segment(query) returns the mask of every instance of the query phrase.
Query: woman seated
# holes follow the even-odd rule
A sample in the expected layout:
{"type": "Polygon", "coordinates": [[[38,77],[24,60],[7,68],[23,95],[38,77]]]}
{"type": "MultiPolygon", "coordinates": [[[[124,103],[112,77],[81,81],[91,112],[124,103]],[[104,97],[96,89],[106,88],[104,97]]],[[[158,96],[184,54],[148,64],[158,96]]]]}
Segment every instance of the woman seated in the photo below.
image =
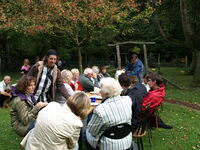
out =
{"type": "Polygon", "coordinates": [[[11,124],[14,131],[20,136],[25,136],[28,131],[32,129],[34,126],[37,115],[40,109],[48,104],[48,103],[41,102],[37,103],[36,102],[33,94],[35,89],[35,82],[36,82],[34,77],[24,76],[19,80],[19,81],[16,86],[12,89],[13,101],[10,114],[11,114],[11,124]]]}
{"type": "MultiPolygon", "coordinates": [[[[144,98],[142,102],[142,111],[144,112],[147,106],[149,105],[149,116],[152,116],[154,111],[159,107],[164,100],[165,94],[165,87],[162,83],[162,79],[161,76],[155,73],[151,73],[146,77],[148,85],[149,85],[150,89],[150,90],[146,96],[144,98]]],[[[157,125],[156,126],[164,128],[167,129],[171,129],[172,127],[173,126],[166,125],[159,117],[156,119],[157,121],[157,123],[154,121],[155,119],[154,115],[152,118],[153,121],[152,122],[153,124],[151,125],[155,126],[155,122],[157,125]]]]}
{"type": "Polygon", "coordinates": [[[98,77],[98,81],[99,81],[103,78],[107,77],[111,77],[110,76],[107,72],[106,66],[102,66],[101,68],[101,72],[99,73],[97,77],[98,77]]]}
{"type": "Polygon", "coordinates": [[[79,76],[79,70],[75,68],[71,70],[72,76],[73,74],[72,81],[71,80],[70,85],[74,91],[83,91],[82,85],[81,84],[79,80],[78,82],[79,76]]]}
{"type": "MultiPolygon", "coordinates": [[[[69,84],[72,79],[72,75],[71,71],[64,69],[65,70],[61,71],[61,77],[65,87],[70,96],[74,94],[74,92],[69,84]]],[[[56,96],[56,100],[58,103],[63,104],[66,102],[66,98],[62,96],[62,94],[58,91],[57,90],[56,96]]]]}
{"type": "MultiPolygon", "coordinates": [[[[97,106],[93,111],[93,113],[92,117],[87,126],[86,131],[86,135],[88,143],[90,144],[93,149],[95,149],[97,145],[97,143],[101,135],[107,128],[118,124],[127,123],[131,125],[132,110],[131,109],[132,102],[129,96],[120,96],[121,92],[121,88],[119,84],[114,78],[108,77],[109,78],[105,78],[101,79],[100,84],[100,93],[103,99],[102,103],[97,106]]],[[[109,138],[103,137],[101,139],[99,147],[102,150],[123,150],[128,149],[131,147],[132,139],[132,132],[125,137],[121,139],[114,139],[114,140],[109,138]]]]}
{"type": "Polygon", "coordinates": [[[77,142],[79,138],[80,130],[83,125],[82,120],[85,119],[90,108],[90,101],[87,95],[83,92],[78,92],[73,95],[69,97],[66,103],[62,105],[56,102],[52,102],[48,104],[48,106],[41,110],[38,115],[37,119],[36,124],[33,130],[31,130],[23,140],[21,143],[25,148],[27,150],[62,150],[73,149],[77,143],[77,142]]]}

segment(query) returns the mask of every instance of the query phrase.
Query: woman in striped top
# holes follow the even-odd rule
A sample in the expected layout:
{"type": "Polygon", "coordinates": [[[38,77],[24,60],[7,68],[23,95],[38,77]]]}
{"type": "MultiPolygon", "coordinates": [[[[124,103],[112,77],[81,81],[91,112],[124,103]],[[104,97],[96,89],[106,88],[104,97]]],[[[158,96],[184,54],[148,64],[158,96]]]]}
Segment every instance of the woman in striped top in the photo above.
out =
{"type": "MultiPolygon", "coordinates": [[[[121,88],[119,84],[115,79],[109,77],[107,78],[103,78],[100,82],[100,87],[101,91],[100,92],[103,99],[104,99],[102,103],[96,107],[93,111],[93,114],[91,119],[87,126],[86,131],[86,135],[88,143],[95,149],[100,136],[106,129],[112,126],[123,123],[127,123],[131,125],[131,120],[132,112],[131,108],[132,104],[130,97],[126,96],[120,96],[121,90],[121,88]]],[[[130,148],[131,147],[132,139],[132,132],[125,137],[121,139],[114,140],[106,137],[102,137],[99,146],[100,150],[125,150],[130,148]]]]}

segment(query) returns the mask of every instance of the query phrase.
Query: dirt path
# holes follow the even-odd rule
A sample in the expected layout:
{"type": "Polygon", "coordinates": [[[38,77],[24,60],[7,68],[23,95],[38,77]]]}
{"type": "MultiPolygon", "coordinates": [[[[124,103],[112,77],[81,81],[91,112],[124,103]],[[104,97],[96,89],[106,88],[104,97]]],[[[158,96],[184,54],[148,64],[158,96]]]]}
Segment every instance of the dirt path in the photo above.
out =
{"type": "Polygon", "coordinates": [[[193,109],[199,111],[200,111],[200,105],[198,104],[196,104],[188,102],[177,100],[169,99],[165,99],[165,102],[178,105],[193,109]]]}

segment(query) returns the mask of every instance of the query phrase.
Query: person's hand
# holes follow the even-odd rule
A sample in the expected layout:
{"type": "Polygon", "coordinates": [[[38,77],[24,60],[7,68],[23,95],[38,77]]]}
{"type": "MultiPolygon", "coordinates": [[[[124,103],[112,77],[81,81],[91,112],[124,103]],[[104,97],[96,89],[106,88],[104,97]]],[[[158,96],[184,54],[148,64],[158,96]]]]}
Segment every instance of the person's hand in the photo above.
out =
{"type": "Polygon", "coordinates": [[[93,73],[93,78],[97,78],[97,74],[95,73],[93,73]]]}
{"type": "Polygon", "coordinates": [[[41,108],[46,106],[48,103],[46,102],[39,102],[36,104],[36,108],[37,107],[41,108]]]}
{"type": "Polygon", "coordinates": [[[74,83],[75,91],[79,90],[78,89],[78,83],[76,82],[74,83]]]}
{"type": "Polygon", "coordinates": [[[7,95],[11,98],[13,96],[10,94],[7,95]]]}

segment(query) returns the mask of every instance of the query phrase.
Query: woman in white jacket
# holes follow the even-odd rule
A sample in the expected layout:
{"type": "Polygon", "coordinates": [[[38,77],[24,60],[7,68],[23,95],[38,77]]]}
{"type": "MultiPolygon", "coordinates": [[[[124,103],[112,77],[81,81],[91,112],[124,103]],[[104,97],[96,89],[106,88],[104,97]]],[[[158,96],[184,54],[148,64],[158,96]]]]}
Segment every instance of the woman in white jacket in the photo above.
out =
{"type": "Polygon", "coordinates": [[[83,125],[81,120],[85,119],[90,108],[90,101],[87,95],[86,96],[84,92],[77,92],[66,101],[68,102],[62,105],[56,102],[52,102],[48,104],[48,106],[43,109],[39,112],[35,127],[31,130],[23,140],[21,143],[25,148],[25,150],[62,150],[73,149],[77,143],[80,134],[80,130],[83,125]]]}

